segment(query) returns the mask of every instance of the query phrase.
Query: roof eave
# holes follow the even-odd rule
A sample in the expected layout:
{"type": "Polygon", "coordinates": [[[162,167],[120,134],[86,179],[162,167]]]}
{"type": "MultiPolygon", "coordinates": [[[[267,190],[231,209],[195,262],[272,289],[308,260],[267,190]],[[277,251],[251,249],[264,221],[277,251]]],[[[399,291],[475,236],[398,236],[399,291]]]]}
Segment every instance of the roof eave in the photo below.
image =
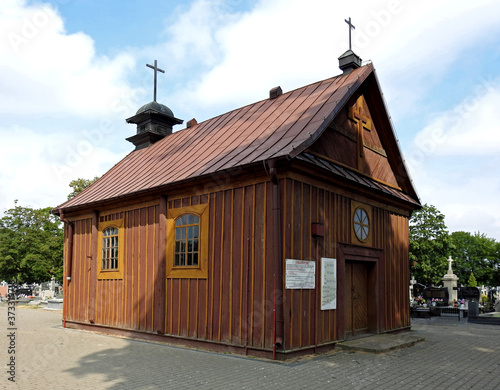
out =
{"type": "MultiPolygon", "coordinates": [[[[381,88],[375,69],[373,69],[373,75],[382,104],[382,106],[385,111],[385,116],[388,121],[389,127],[392,133],[394,142],[394,147],[396,148],[398,155],[398,160],[397,165],[401,164],[403,171],[404,175],[407,179],[405,191],[420,204],[421,204],[420,198],[413,184],[413,181],[403,156],[398,138],[393,124],[392,119],[389,113],[388,107],[381,88]]],[[[394,153],[390,155],[394,158],[394,153]]],[[[398,172],[400,169],[398,166],[398,172]]]]}
{"type": "MultiPolygon", "coordinates": [[[[154,196],[157,194],[163,194],[174,187],[187,185],[189,183],[198,183],[202,180],[209,180],[227,170],[220,170],[203,175],[188,177],[184,179],[163,184],[152,188],[148,188],[132,192],[90,202],[82,203],[67,207],[63,206],[70,202],[73,198],[54,208],[51,212],[56,215],[60,215],[61,212],[70,213],[81,211],[87,209],[96,209],[118,201],[135,201],[139,198],[143,198],[149,195],[154,196]]],[[[255,167],[260,167],[265,168],[262,164],[264,160],[262,160],[243,165],[244,169],[251,169],[255,167]]],[[[286,156],[271,158],[276,161],[281,160],[287,160],[286,156]]],[[[233,169],[239,171],[240,166],[232,168],[233,169]]],[[[213,179],[215,183],[220,181],[213,179]]]]}

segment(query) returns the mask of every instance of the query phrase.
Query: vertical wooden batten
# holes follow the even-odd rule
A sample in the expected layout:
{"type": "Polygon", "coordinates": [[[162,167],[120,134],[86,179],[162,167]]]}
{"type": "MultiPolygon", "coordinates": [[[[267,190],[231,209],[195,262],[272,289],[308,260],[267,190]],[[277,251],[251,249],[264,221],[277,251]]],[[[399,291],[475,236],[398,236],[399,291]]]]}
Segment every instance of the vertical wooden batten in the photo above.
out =
{"type": "Polygon", "coordinates": [[[88,320],[90,323],[94,323],[96,319],[96,310],[97,288],[97,277],[98,245],[98,236],[99,214],[98,210],[94,210],[92,214],[91,237],[91,254],[88,258],[90,261],[89,267],[90,271],[89,299],[90,297],[89,306],[89,315],[88,320]]]}
{"type": "MultiPolygon", "coordinates": [[[[74,228],[73,223],[65,219],[63,210],[59,210],[60,214],[60,219],[65,225],[66,230],[65,232],[66,244],[64,247],[63,259],[66,259],[63,263],[63,291],[68,291],[72,273],[73,253],[74,228]]],[[[63,327],[65,327],[66,316],[67,308],[67,301],[63,300],[63,327]]]]}
{"type": "Polygon", "coordinates": [[[273,323],[273,359],[276,359],[276,349],[283,349],[284,339],[283,299],[283,258],[281,249],[282,235],[281,199],[280,192],[281,186],[277,173],[276,160],[271,160],[268,162],[269,170],[269,175],[272,185],[272,222],[273,236],[271,242],[274,250],[272,254],[273,258],[273,323]]]}
{"type": "Polygon", "coordinates": [[[158,258],[156,262],[156,267],[154,277],[154,305],[153,328],[156,332],[162,335],[165,331],[166,279],[166,235],[167,213],[167,196],[160,196],[159,213],[159,232],[157,240],[158,252],[158,258]]]}

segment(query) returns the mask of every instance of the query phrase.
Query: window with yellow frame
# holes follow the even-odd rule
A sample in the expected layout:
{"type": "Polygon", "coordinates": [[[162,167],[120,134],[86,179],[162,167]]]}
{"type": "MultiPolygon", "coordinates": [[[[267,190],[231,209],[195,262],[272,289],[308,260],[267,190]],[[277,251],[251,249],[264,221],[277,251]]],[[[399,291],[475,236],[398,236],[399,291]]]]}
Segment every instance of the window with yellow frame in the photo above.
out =
{"type": "Polygon", "coordinates": [[[168,210],[167,215],[167,278],[195,278],[202,279],[207,278],[208,271],[207,267],[208,263],[208,204],[183,207],[168,210]]]}
{"type": "Polygon", "coordinates": [[[98,248],[98,279],[119,279],[123,278],[123,264],[124,238],[123,219],[119,219],[99,223],[98,248]]]}

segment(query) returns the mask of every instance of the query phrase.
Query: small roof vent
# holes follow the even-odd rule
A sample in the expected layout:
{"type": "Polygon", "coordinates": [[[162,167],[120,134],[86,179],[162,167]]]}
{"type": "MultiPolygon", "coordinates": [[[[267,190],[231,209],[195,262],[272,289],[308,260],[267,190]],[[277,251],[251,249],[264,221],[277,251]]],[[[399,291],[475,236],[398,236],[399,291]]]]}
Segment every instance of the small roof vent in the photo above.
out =
{"type": "Polygon", "coordinates": [[[190,119],[192,120],[187,121],[186,126],[186,128],[190,128],[196,126],[198,123],[196,119],[194,118],[190,119]]]}
{"type": "Polygon", "coordinates": [[[271,100],[276,98],[280,96],[283,92],[280,86],[278,86],[273,88],[272,88],[269,93],[269,97],[271,100]]]}

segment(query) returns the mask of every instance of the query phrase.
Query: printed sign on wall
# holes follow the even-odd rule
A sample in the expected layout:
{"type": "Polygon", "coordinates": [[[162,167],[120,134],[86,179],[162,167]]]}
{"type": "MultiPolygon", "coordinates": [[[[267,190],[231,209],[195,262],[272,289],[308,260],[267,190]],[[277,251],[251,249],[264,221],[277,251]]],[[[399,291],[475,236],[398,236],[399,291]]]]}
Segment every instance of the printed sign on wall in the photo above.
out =
{"type": "Polygon", "coordinates": [[[337,274],[336,259],[330,258],[321,258],[321,310],[329,310],[336,309],[337,297],[337,274]]]}
{"type": "Polygon", "coordinates": [[[316,263],[313,261],[296,260],[292,259],[286,259],[286,289],[315,289],[315,267],[316,263]]]}

